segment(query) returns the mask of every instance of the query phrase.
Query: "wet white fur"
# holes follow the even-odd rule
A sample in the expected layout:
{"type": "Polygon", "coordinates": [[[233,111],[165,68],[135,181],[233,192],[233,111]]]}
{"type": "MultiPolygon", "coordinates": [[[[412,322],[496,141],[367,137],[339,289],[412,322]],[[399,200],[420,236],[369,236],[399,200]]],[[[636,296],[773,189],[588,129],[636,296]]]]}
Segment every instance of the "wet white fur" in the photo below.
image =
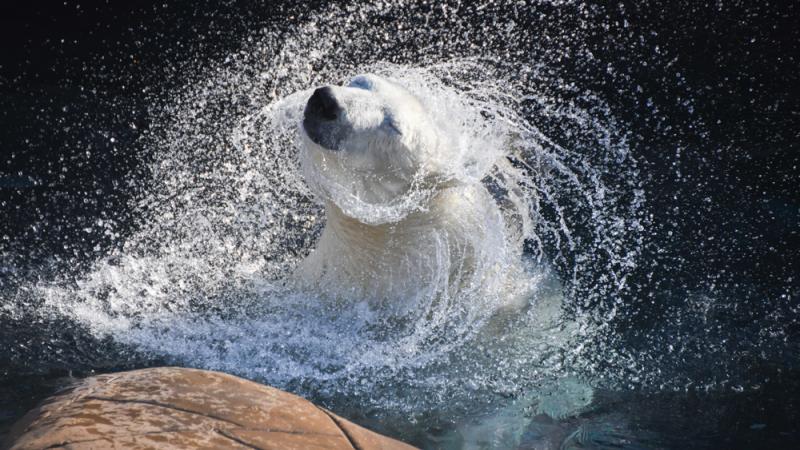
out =
{"type": "Polygon", "coordinates": [[[446,294],[479,282],[475,271],[503,270],[494,262],[502,260],[505,248],[501,233],[495,231],[504,224],[499,208],[482,184],[462,185],[449,178],[448,162],[450,149],[446,138],[436,129],[419,100],[400,86],[376,76],[369,75],[356,78],[350,83],[359,87],[333,87],[334,96],[344,109],[341,119],[354,130],[337,152],[323,148],[313,142],[302,132],[304,144],[304,174],[311,187],[324,202],[327,222],[315,249],[302,263],[295,279],[337,301],[365,300],[402,308],[404,301],[412,298],[446,294]],[[386,211],[397,210],[397,214],[369,214],[382,209],[386,211]]]}

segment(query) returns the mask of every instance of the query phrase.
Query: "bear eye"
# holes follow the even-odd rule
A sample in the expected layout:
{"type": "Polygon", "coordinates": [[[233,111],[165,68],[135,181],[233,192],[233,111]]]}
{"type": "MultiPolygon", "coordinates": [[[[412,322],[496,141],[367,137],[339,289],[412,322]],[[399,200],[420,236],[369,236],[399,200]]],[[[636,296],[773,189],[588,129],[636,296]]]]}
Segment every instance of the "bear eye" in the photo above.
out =
{"type": "Polygon", "coordinates": [[[366,90],[372,90],[374,84],[367,79],[368,78],[362,77],[356,77],[350,81],[349,86],[350,87],[366,90]]]}
{"type": "Polygon", "coordinates": [[[398,135],[403,135],[399,128],[393,116],[389,114],[386,114],[383,121],[381,125],[385,128],[389,129],[392,132],[398,135]]]}

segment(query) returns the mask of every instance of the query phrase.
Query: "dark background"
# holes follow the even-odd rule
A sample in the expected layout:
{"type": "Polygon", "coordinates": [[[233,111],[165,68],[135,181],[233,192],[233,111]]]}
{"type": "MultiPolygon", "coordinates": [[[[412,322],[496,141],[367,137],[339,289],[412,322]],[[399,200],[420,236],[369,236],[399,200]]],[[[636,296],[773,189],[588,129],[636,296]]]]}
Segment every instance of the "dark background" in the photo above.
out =
{"type": "MultiPolygon", "coordinates": [[[[698,273],[715,273],[731,281],[746,281],[780,290],[794,284],[800,262],[798,226],[798,138],[800,117],[797,48],[799,40],[797,6],[791,2],[752,5],[748,2],[686,3],[648,1],[610,7],[599,6],[607,25],[589,33],[590,46],[600,58],[628,70],[626,76],[611,83],[601,74],[583,71],[578,61],[572,75],[589,88],[601,93],[632,131],[635,152],[650,174],[647,193],[651,210],[666,216],[655,224],[659,247],[684,246],[684,251],[668,252],[681,261],[664,260],[677,270],[674,276],[692,278],[698,273]],[[644,90],[647,98],[617,93],[627,88],[644,90]],[[641,65],[645,47],[664,56],[646,55],[652,64],[641,65]],[[720,267],[737,276],[720,275],[720,267]]],[[[165,97],[183,80],[182,73],[217,58],[257,27],[279,26],[281,17],[306,15],[318,6],[312,3],[168,1],[145,6],[128,2],[5,2],[0,8],[0,119],[0,200],[6,216],[0,225],[5,245],[24,245],[27,252],[58,253],[61,241],[72,241],[84,215],[107,214],[124,220],[129,182],[146,158],[136,141],[147,128],[148,104],[143,103],[141,94],[156,91],[165,97]]]]}
{"type": "MultiPolygon", "coordinates": [[[[628,295],[632,313],[615,325],[631,346],[646,348],[668,334],[696,332],[695,327],[709,326],[692,344],[702,349],[707,338],[726,343],[743,380],[770,380],[762,398],[739,399],[727,405],[726,419],[747,429],[755,411],[762,411],[790,437],[797,437],[798,365],[800,361],[800,188],[800,83],[798,54],[800,11],[794,2],[624,2],[613,5],[594,4],[601,25],[586,32],[587,45],[599,59],[595,66],[612,65],[623,74],[612,78],[580,61],[564,62],[564,75],[599,93],[631,132],[631,145],[646,177],[645,188],[651,220],[643,259],[652,262],[636,270],[628,295]],[[720,313],[717,323],[658,328],[664,316],[680,306],[688,291],[711,294],[720,313]],[[755,341],[765,317],[783,333],[779,340],[755,341]]],[[[158,2],[3,2],[0,10],[0,287],[9,289],[22,272],[41,277],[48,271],[76,270],[121,241],[137,226],[129,205],[137,193],[134,181],[142,178],[149,155],[140,140],[147,131],[152,98],[168,101],[171,88],[181,86],[192,69],[221,57],[256,28],[287,26],[287,16],[297,23],[320,6],[320,2],[166,1],[158,2]],[[82,231],[99,218],[115,221],[120,237],[82,231]]],[[[0,373],[8,390],[19,390],[19,378],[31,374],[47,378],[68,373],[69,362],[41,364],[54,349],[35,328],[20,329],[17,322],[0,330],[0,344],[10,349],[0,357],[0,373]]],[[[707,362],[699,349],[690,368],[700,373],[707,362]]],[[[687,371],[686,362],[665,361],[665,370],[687,371]]],[[[742,445],[760,440],[755,431],[740,436],[742,445]]],[[[48,387],[31,386],[30,399],[39,398],[48,387]]],[[[61,336],[82,343],[80,335],[61,336]]]]}

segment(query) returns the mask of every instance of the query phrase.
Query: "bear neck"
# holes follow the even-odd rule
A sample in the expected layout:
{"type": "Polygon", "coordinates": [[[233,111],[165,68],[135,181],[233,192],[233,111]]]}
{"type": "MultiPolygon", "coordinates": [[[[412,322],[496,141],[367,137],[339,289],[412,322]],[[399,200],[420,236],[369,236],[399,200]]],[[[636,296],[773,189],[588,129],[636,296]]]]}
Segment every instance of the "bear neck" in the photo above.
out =
{"type": "Polygon", "coordinates": [[[422,228],[429,228],[432,224],[434,215],[431,210],[413,212],[398,222],[394,222],[374,225],[365,223],[346,215],[337,205],[327,201],[326,208],[326,216],[327,220],[326,231],[330,231],[331,236],[347,244],[348,248],[354,249],[358,248],[371,249],[377,249],[391,247],[390,242],[400,235],[418,232],[422,228]]]}

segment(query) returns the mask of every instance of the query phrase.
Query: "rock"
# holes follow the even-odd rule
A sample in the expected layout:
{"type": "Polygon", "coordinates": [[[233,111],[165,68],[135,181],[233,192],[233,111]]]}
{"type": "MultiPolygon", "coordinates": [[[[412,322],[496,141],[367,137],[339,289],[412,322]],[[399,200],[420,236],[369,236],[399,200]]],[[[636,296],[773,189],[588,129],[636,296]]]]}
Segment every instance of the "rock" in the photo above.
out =
{"type": "Polygon", "coordinates": [[[48,399],[14,425],[3,448],[18,450],[61,449],[277,449],[407,450],[413,447],[370,431],[346,420],[295,395],[226,374],[201,370],[165,367],[94,376],[82,380],[75,386],[48,399]]]}

